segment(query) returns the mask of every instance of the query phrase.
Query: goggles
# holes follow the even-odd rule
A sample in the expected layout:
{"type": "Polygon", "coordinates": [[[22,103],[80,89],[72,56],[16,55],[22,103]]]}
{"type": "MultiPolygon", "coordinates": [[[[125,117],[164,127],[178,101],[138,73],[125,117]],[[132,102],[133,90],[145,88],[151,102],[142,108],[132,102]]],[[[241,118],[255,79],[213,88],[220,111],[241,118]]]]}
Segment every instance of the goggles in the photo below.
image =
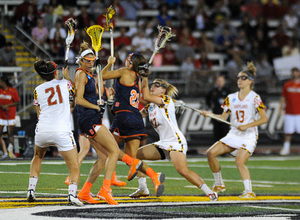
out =
{"type": "Polygon", "coordinates": [[[159,83],[160,82],[154,82],[150,84],[151,87],[154,86],[158,88],[161,87],[166,89],[167,87],[167,85],[159,83]]]}

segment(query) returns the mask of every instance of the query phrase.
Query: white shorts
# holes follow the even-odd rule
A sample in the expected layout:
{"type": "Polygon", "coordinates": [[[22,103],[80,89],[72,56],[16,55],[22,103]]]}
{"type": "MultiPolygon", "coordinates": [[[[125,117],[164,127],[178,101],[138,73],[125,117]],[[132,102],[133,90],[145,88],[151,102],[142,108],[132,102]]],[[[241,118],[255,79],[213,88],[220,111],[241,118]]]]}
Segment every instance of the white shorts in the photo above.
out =
{"type": "Polygon", "coordinates": [[[158,146],[160,148],[164,150],[171,151],[176,151],[183,152],[185,155],[187,151],[187,144],[183,144],[181,145],[177,142],[171,143],[173,142],[167,142],[157,141],[159,142],[154,142],[153,144],[158,146]]]}
{"type": "Polygon", "coordinates": [[[16,124],[16,120],[15,119],[3,120],[5,119],[0,119],[0,125],[3,126],[15,126],[16,124]]]}
{"type": "Polygon", "coordinates": [[[300,115],[293,115],[287,114],[285,115],[284,128],[284,133],[287,134],[291,134],[295,133],[295,132],[300,134],[300,115]]]}
{"type": "Polygon", "coordinates": [[[239,136],[232,134],[228,133],[224,138],[220,139],[220,143],[221,142],[226,145],[227,145],[232,148],[239,149],[241,148],[246,150],[252,155],[256,147],[257,141],[257,139],[253,139],[253,138],[250,139],[246,138],[242,138],[239,136]]]}
{"type": "Polygon", "coordinates": [[[58,151],[68,151],[73,149],[76,148],[76,143],[74,140],[73,133],[71,132],[55,132],[57,133],[51,132],[36,132],[35,137],[35,143],[38,147],[45,148],[51,146],[56,146],[58,149],[58,151]]]}

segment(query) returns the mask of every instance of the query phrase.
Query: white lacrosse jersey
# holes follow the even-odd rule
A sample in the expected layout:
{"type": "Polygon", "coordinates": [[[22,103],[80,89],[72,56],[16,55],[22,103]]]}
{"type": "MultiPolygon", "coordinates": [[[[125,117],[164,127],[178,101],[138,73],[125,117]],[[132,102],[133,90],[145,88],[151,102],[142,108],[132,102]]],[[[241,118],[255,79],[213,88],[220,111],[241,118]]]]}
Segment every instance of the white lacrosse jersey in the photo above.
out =
{"type": "Polygon", "coordinates": [[[163,149],[170,151],[174,150],[186,153],[187,149],[187,143],[185,137],[179,128],[177,123],[175,111],[175,106],[172,98],[163,94],[162,98],[164,105],[159,105],[152,103],[148,104],[145,109],[149,116],[149,119],[153,127],[158,134],[160,139],[159,141],[154,143],[163,149]]]}
{"type": "Polygon", "coordinates": [[[38,119],[38,123],[35,129],[39,132],[71,132],[71,122],[70,117],[71,113],[69,97],[70,95],[70,91],[73,90],[71,82],[65,79],[59,80],[53,79],[42,84],[36,87],[34,91],[34,105],[39,106],[40,108],[40,114],[38,119]]]}
{"type": "MultiPolygon", "coordinates": [[[[238,96],[239,92],[234,93],[227,96],[222,106],[224,112],[230,113],[230,122],[234,125],[238,126],[248,124],[255,121],[260,117],[258,112],[266,108],[258,94],[251,90],[244,100],[241,101],[238,96]]],[[[231,128],[228,134],[236,135],[240,138],[251,139],[257,140],[258,136],[258,130],[257,125],[256,127],[252,127],[245,130],[246,131],[241,131],[234,127],[231,128]]]]}

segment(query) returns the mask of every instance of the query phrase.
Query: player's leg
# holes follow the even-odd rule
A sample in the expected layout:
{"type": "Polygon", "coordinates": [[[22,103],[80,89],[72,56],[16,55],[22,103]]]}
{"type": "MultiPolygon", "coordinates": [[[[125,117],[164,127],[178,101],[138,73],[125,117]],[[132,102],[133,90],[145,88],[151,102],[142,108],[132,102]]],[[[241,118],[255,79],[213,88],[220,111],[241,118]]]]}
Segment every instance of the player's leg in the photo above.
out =
{"type": "Polygon", "coordinates": [[[35,146],[35,150],[33,158],[31,162],[30,169],[30,175],[28,189],[27,196],[27,200],[28,202],[32,202],[36,200],[35,193],[36,187],[38,180],[39,175],[41,170],[41,166],[43,158],[46,152],[47,148],[41,148],[36,145],[35,146]]]}
{"type": "Polygon", "coordinates": [[[191,183],[201,189],[212,201],[216,201],[218,198],[217,193],[213,192],[205,183],[197,173],[189,169],[187,165],[187,161],[186,156],[184,153],[175,151],[171,151],[170,154],[170,158],[175,168],[179,174],[185,178],[191,183]]]}
{"type": "Polygon", "coordinates": [[[79,135],[79,144],[80,150],[78,154],[79,167],[80,165],[81,167],[82,162],[88,153],[90,149],[90,142],[88,138],[83,135],[79,135]]]}
{"type": "Polygon", "coordinates": [[[282,148],[280,152],[280,155],[289,155],[290,153],[290,148],[291,144],[292,134],[295,133],[297,124],[296,116],[295,118],[293,115],[285,115],[284,126],[284,143],[282,148]]]}
{"type": "Polygon", "coordinates": [[[220,142],[217,142],[209,148],[206,153],[209,165],[212,171],[214,176],[215,182],[213,186],[213,190],[216,192],[221,192],[225,191],[225,185],[222,178],[221,169],[220,163],[218,162],[217,157],[218,156],[228,153],[232,152],[234,149],[231,148],[220,142]]]}
{"type": "Polygon", "coordinates": [[[3,131],[4,126],[2,125],[0,125],[0,132],[1,144],[3,151],[4,155],[3,153],[3,158],[8,158],[8,156],[9,158],[8,153],[5,142],[2,137],[3,131]]]}

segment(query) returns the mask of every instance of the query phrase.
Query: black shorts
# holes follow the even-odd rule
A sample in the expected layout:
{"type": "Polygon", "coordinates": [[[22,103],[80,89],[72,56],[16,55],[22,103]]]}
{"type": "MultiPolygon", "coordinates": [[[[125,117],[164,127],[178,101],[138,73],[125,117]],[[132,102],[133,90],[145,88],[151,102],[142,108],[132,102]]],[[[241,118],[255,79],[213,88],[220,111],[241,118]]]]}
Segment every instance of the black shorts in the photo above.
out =
{"type": "Polygon", "coordinates": [[[100,113],[95,110],[92,111],[90,110],[85,113],[87,114],[81,114],[77,121],[78,121],[78,126],[81,132],[92,138],[95,137],[95,136],[97,132],[95,129],[96,126],[101,126],[102,124],[102,119],[100,115],[100,113]]]}

